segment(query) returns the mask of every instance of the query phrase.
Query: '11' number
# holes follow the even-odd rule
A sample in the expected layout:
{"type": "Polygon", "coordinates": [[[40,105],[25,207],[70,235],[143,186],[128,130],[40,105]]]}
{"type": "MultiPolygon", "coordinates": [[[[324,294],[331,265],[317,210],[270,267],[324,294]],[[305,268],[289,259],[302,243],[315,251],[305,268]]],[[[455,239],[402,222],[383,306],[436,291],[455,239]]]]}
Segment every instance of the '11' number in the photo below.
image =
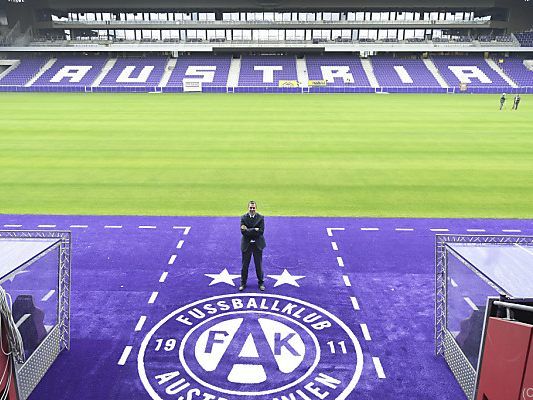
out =
{"type": "MultiPolygon", "coordinates": [[[[346,354],[347,352],[346,348],[345,343],[344,341],[341,341],[336,344],[340,347],[341,353],[346,354]]],[[[336,353],[336,347],[334,342],[332,341],[327,342],[328,346],[329,345],[331,353],[334,354],[336,353]]]]}

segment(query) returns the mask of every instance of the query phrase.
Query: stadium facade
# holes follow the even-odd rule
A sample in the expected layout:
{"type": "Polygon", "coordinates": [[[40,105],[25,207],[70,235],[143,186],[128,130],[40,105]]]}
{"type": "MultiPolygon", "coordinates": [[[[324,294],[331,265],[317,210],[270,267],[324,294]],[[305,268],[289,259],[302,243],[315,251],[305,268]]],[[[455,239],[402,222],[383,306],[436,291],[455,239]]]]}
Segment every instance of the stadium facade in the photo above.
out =
{"type": "Polygon", "coordinates": [[[189,80],[192,87],[203,91],[366,92],[531,92],[533,88],[533,2],[522,0],[503,1],[487,0],[438,2],[342,1],[329,2],[288,0],[226,1],[186,1],[116,2],[69,0],[3,0],[0,6],[0,90],[137,91],[182,91],[189,80]]]}

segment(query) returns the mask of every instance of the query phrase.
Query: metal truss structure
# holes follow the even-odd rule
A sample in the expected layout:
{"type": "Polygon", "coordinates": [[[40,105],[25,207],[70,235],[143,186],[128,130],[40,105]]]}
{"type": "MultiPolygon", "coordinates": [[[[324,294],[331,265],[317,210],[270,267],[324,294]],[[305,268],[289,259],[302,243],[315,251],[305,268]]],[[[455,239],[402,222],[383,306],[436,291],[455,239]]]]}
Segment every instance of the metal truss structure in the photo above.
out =
{"type": "MultiPolygon", "coordinates": [[[[477,372],[468,360],[447,328],[447,298],[448,256],[449,252],[455,254],[447,244],[452,243],[461,243],[474,246],[495,245],[507,245],[512,244],[528,246],[533,246],[533,236],[493,235],[436,235],[435,282],[435,355],[443,355],[466,395],[470,400],[474,396],[477,379],[477,372]]],[[[466,262],[463,262],[467,267],[489,285],[502,294],[502,290],[466,262]]],[[[490,297],[488,301],[494,301],[490,297]]]]}
{"type": "Polygon", "coordinates": [[[10,231],[0,230],[0,239],[57,239],[58,243],[41,253],[25,264],[27,266],[35,262],[54,250],[59,250],[58,269],[58,307],[57,324],[37,348],[24,363],[15,363],[18,390],[20,399],[24,400],[28,398],[30,394],[62,350],[70,348],[70,306],[71,284],[71,256],[72,252],[71,231],[47,231],[25,230],[10,231]]]}

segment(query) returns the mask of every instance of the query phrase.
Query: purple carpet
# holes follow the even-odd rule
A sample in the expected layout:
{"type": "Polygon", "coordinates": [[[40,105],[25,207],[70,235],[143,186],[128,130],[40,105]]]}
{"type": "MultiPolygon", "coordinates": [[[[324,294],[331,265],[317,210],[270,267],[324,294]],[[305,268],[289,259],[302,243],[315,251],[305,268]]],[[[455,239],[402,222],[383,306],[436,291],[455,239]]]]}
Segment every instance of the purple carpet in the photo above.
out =
{"type": "Polygon", "coordinates": [[[533,235],[533,220],[316,218],[266,217],[264,263],[266,292],[259,292],[252,264],[247,289],[239,294],[240,242],[239,217],[121,217],[0,215],[0,229],[68,229],[73,231],[71,322],[71,350],[61,354],[29,399],[184,399],[268,399],[272,400],[349,399],[465,399],[443,359],[434,357],[434,237],[436,233],[533,235]]]}

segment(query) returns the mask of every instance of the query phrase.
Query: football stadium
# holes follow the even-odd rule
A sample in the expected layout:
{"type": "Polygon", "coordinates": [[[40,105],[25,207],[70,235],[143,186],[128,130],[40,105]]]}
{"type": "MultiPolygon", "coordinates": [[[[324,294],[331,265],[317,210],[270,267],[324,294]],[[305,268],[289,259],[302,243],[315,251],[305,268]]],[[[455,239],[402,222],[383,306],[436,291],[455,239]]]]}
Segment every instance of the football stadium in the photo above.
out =
{"type": "Polygon", "coordinates": [[[529,0],[307,0],[130,0],[0,0],[0,221],[0,400],[399,400],[527,400],[533,398],[533,3],[529,0]]]}

